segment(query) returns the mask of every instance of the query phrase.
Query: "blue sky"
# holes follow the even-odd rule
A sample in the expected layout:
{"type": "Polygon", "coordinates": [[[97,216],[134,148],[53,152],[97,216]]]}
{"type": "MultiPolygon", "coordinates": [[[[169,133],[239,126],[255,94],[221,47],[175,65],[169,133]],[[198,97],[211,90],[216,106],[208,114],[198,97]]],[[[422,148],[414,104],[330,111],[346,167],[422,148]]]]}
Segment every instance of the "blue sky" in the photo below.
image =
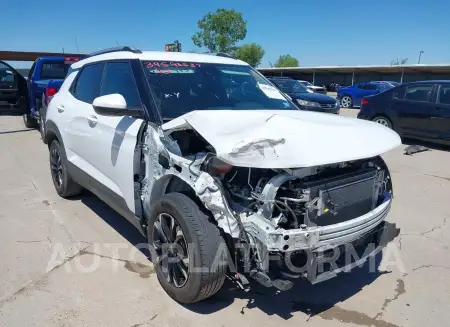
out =
{"type": "MultiPolygon", "coordinates": [[[[408,63],[417,63],[419,52],[423,50],[421,63],[450,63],[450,21],[449,16],[450,4],[448,0],[409,1],[405,0],[343,0],[337,1],[285,0],[279,1],[259,0],[158,0],[108,0],[41,1],[35,0],[2,0],[2,21],[1,50],[46,51],[57,51],[76,52],[77,39],[79,51],[85,53],[121,44],[148,50],[163,50],[166,43],[170,43],[177,39],[182,43],[184,51],[195,49],[190,37],[197,31],[197,21],[206,13],[221,7],[240,11],[248,22],[248,33],[243,43],[254,42],[261,44],[266,51],[261,67],[268,66],[269,61],[274,62],[280,54],[288,53],[297,58],[301,66],[389,64],[395,58],[409,58],[408,63]]],[[[30,65],[19,63],[20,68],[30,65]]]]}

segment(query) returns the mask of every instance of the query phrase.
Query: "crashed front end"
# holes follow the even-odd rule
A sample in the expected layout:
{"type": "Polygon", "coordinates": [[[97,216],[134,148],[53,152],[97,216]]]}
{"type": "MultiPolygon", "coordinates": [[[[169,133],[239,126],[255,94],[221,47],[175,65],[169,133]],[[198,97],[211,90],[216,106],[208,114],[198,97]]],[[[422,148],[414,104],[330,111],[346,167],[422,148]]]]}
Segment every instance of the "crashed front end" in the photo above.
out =
{"type": "MultiPolygon", "coordinates": [[[[191,186],[195,193],[226,236],[230,253],[234,259],[237,276],[246,273],[265,286],[275,286],[282,290],[290,287],[281,279],[303,277],[314,283],[328,279],[343,271],[347,271],[379,252],[385,244],[380,240],[385,228],[384,222],[390,209],[393,193],[391,178],[388,168],[379,155],[369,156],[371,148],[362,150],[352,159],[344,161],[329,159],[330,163],[324,163],[327,159],[322,155],[322,163],[315,165],[302,162],[302,167],[290,168],[279,164],[275,166],[276,161],[290,143],[289,137],[265,138],[255,136],[252,141],[245,137],[246,141],[235,141],[229,133],[227,140],[236,146],[225,152],[210,134],[206,132],[192,120],[187,119],[169,127],[162,140],[169,149],[170,167],[164,173],[176,175],[191,186]],[[242,162],[249,159],[253,160],[253,166],[242,167],[242,162]],[[235,157],[240,166],[232,164],[235,157]]],[[[392,137],[393,142],[386,145],[385,151],[399,144],[399,139],[392,137]]],[[[267,128],[270,120],[277,121],[271,112],[265,123],[267,128]]],[[[351,158],[350,152],[341,152],[342,158],[351,158]]],[[[300,160],[291,155],[291,161],[300,160]]]]}

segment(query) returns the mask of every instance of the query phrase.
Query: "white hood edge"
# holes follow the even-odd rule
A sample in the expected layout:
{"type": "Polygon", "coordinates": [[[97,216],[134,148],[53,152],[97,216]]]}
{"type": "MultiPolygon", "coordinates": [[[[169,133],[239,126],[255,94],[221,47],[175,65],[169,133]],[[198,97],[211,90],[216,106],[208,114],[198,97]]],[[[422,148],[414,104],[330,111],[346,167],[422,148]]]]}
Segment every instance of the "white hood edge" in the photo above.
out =
{"type": "Polygon", "coordinates": [[[397,133],[379,124],[353,118],[341,117],[336,115],[310,112],[297,110],[204,110],[190,112],[162,125],[163,130],[170,131],[185,129],[194,129],[215,148],[217,157],[225,162],[235,166],[258,168],[294,168],[309,167],[373,157],[391,150],[401,145],[401,139],[397,133]]]}

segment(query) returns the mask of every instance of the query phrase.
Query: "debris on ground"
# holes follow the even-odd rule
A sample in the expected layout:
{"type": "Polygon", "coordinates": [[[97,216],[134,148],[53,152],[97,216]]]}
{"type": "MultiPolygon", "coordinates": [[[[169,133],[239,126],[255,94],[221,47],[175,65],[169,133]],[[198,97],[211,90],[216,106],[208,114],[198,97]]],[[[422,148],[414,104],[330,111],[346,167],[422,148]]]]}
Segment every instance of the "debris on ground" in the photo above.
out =
{"type": "Polygon", "coordinates": [[[405,155],[412,155],[416,153],[427,151],[430,149],[424,146],[418,145],[409,145],[409,146],[405,148],[405,155]]]}

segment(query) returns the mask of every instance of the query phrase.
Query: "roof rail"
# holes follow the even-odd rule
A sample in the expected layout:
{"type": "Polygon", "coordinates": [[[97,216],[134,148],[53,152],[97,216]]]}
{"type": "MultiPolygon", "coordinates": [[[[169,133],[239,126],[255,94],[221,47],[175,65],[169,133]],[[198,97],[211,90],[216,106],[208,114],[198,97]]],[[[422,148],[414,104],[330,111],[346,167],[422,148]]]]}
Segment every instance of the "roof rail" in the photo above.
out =
{"type": "Polygon", "coordinates": [[[90,57],[108,53],[118,52],[122,51],[126,51],[134,53],[142,53],[142,51],[128,46],[118,46],[120,47],[115,47],[93,52],[85,56],[87,57],[84,58],[88,58],[90,57]]]}
{"type": "Polygon", "coordinates": [[[213,55],[214,56],[218,56],[230,58],[235,59],[234,57],[229,54],[222,52],[212,53],[214,52],[203,52],[203,54],[213,55]]]}
{"type": "Polygon", "coordinates": [[[234,57],[229,54],[221,52],[219,52],[214,55],[218,56],[225,57],[234,59],[234,57]]]}

